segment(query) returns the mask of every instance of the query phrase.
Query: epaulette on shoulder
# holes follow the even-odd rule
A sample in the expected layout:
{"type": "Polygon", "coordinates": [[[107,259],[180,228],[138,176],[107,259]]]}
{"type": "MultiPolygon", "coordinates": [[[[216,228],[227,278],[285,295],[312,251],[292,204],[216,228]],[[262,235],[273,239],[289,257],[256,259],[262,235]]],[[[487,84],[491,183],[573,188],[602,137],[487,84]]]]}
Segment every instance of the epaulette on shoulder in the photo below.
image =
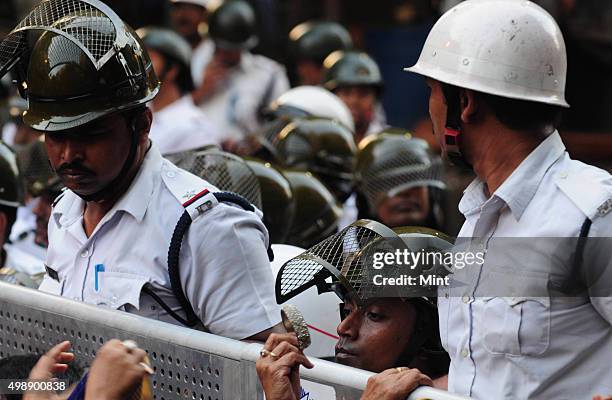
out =
{"type": "Polygon", "coordinates": [[[184,208],[188,210],[193,217],[209,209],[219,203],[213,193],[218,190],[200,178],[177,167],[169,162],[164,162],[161,173],[162,179],[169,192],[173,195],[184,208]]]}
{"type": "Polygon", "coordinates": [[[606,171],[595,169],[583,169],[578,171],[562,173],[556,178],[556,183],[559,188],[586,217],[592,220],[595,218],[604,216],[612,210],[612,177],[606,171]]]}

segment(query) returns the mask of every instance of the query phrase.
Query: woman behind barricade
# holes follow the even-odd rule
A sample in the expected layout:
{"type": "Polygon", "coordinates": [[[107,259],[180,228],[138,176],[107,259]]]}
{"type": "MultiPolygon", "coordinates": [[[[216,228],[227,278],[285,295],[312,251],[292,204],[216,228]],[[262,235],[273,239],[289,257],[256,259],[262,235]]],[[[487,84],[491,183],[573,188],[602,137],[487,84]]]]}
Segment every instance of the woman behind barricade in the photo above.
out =
{"type": "MultiPolygon", "coordinates": [[[[284,264],[277,276],[276,289],[277,302],[283,303],[315,285],[320,292],[333,291],[341,300],[341,321],[337,328],[339,339],[336,345],[335,362],[379,373],[384,378],[388,375],[397,375],[393,380],[406,382],[406,394],[415,388],[417,383],[432,385],[431,378],[443,377],[448,370],[449,358],[441,347],[437,321],[436,299],[430,296],[436,289],[430,285],[401,286],[377,285],[385,277],[443,277],[446,270],[437,257],[426,258],[412,269],[394,262],[379,269],[377,254],[394,253],[397,249],[414,253],[440,254],[451,247],[451,241],[443,234],[433,230],[412,227],[391,229],[375,221],[360,220],[284,264]]],[[[257,370],[268,400],[291,398],[280,394],[299,389],[299,365],[312,369],[312,365],[299,348],[299,343],[293,334],[273,334],[266,343],[257,364],[257,370]]]]}
{"type": "Polygon", "coordinates": [[[443,179],[443,165],[440,158],[432,154],[427,143],[423,140],[412,137],[410,133],[400,128],[388,128],[374,135],[370,136],[360,142],[357,159],[356,173],[358,184],[358,205],[360,217],[375,219],[390,227],[409,226],[422,226],[434,229],[441,229],[443,221],[441,202],[446,185],[443,179]]]}

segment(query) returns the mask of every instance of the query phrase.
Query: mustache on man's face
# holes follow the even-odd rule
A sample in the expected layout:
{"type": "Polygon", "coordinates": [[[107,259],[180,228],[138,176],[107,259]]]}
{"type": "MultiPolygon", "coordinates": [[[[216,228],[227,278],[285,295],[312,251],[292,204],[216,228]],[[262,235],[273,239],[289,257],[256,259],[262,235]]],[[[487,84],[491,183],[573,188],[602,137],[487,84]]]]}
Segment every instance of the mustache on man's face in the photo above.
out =
{"type": "Polygon", "coordinates": [[[79,173],[85,175],[95,175],[95,172],[90,169],[86,167],[79,161],[74,161],[69,163],[65,163],[61,165],[56,169],[56,173],[59,175],[70,173],[70,174],[79,173]]]}

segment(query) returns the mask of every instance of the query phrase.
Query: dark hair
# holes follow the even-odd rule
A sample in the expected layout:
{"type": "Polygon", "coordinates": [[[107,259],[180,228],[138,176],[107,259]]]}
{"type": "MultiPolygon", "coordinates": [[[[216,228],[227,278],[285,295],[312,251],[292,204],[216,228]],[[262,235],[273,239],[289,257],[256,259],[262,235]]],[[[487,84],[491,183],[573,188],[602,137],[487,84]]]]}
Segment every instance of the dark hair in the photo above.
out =
{"type": "Polygon", "coordinates": [[[557,128],[561,121],[561,117],[563,109],[559,106],[529,101],[506,98],[498,96],[476,92],[479,100],[493,112],[496,117],[502,124],[511,129],[520,131],[529,130],[539,131],[549,127],[557,128]]]}
{"type": "MultiPolygon", "coordinates": [[[[38,361],[41,355],[31,354],[26,354],[24,355],[15,355],[0,359],[0,379],[7,379],[20,380],[27,379],[32,369],[38,361]]],[[[72,362],[65,373],[57,376],[59,379],[68,381],[68,386],[78,382],[80,380],[84,370],[78,365],[72,362]]],[[[7,394],[5,396],[6,400],[22,400],[22,394],[7,394]]]]}

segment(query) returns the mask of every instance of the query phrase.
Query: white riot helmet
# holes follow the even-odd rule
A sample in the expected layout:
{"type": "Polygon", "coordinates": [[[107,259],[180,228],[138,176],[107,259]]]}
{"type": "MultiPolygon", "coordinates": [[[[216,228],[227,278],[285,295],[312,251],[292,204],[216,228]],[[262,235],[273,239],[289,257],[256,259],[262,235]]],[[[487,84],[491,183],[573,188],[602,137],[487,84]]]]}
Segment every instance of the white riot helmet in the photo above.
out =
{"type": "MultiPolygon", "coordinates": [[[[311,338],[311,345],[304,351],[307,356],[318,357],[331,357],[335,355],[335,346],[338,340],[337,333],[337,327],[340,323],[339,299],[334,293],[326,293],[318,294],[317,288],[313,286],[307,290],[292,298],[289,302],[298,308],[302,312],[304,319],[308,325],[311,338]]],[[[274,260],[271,264],[272,271],[276,280],[277,275],[282,266],[290,260],[305,252],[305,249],[291,245],[279,244],[273,244],[274,260]]]]}
{"type": "Polygon", "coordinates": [[[405,70],[429,77],[444,83],[502,97],[568,107],[565,97],[565,89],[567,64],[565,43],[561,31],[552,16],[538,5],[526,0],[467,0],[454,7],[443,15],[434,26],[429,34],[417,63],[405,70]]]}
{"type": "Polygon", "coordinates": [[[346,126],[352,131],[354,131],[354,123],[351,112],[341,99],[329,91],[323,88],[315,86],[299,86],[286,92],[272,102],[269,108],[269,113],[276,117],[287,116],[296,117],[312,116],[336,120],[346,126]]]}

